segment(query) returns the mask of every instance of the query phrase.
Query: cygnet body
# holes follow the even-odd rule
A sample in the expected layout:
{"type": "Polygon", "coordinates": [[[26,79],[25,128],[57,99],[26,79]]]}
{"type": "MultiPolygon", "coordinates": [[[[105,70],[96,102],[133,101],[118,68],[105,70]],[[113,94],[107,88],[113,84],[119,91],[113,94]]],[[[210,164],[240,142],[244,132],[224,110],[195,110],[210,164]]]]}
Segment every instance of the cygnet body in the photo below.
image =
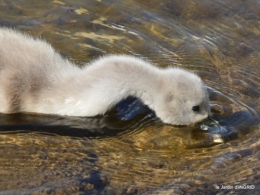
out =
{"type": "Polygon", "coordinates": [[[134,57],[123,55],[112,55],[103,57],[86,65],[81,68],[59,55],[49,44],[44,41],[11,29],[4,28],[0,28],[0,113],[10,113],[23,112],[52,114],[74,116],[94,116],[103,114],[113,107],[121,100],[129,96],[134,96],[141,99],[143,103],[150,107],[163,122],[175,125],[186,125],[200,121],[207,117],[209,113],[209,103],[207,91],[205,86],[199,77],[187,71],[176,68],[170,68],[160,69],[141,59],[134,57]]]}

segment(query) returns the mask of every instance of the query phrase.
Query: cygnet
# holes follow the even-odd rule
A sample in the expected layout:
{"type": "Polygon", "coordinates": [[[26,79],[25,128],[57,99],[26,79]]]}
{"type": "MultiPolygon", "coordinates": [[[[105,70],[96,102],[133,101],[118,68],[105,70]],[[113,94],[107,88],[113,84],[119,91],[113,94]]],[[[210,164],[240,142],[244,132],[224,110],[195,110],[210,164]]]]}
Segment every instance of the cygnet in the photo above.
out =
{"type": "Polygon", "coordinates": [[[204,84],[200,78],[194,74],[185,70],[177,68],[159,68],[152,65],[148,62],[139,58],[125,55],[109,55],[98,59],[82,67],[77,66],[60,55],[46,42],[12,29],[4,28],[0,28],[0,113],[15,113],[19,112],[34,113],[39,113],[74,116],[94,116],[104,114],[121,100],[131,96],[141,99],[143,103],[153,110],[162,121],[169,124],[178,125],[188,125],[205,119],[209,114],[209,102],[207,90],[204,84]]]}

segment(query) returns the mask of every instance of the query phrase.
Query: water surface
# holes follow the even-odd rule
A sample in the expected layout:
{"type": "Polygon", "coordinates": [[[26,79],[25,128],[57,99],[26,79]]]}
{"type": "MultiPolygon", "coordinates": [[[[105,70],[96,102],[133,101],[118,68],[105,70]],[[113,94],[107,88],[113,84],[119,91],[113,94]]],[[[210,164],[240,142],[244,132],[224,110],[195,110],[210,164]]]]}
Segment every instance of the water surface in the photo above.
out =
{"type": "Polygon", "coordinates": [[[108,54],[129,54],[141,57],[160,67],[174,66],[188,69],[201,76],[208,87],[213,118],[219,122],[219,127],[204,131],[196,127],[179,127],[162,124],[154,114],[137,100],[131,98],[121,103],[106,115],[92,118],[17,114],[0,116],[0,194],[186,194],[256,194],[260,189],[260,136],[259,132],[260,98],[260,71],[259,67],[260,55],[260,0],[243,1],[177,0],[146,1],[130,0],[79,0],[73,1],[0,0],[0,25],[15,28],[47,40],[61,54],[81,66],[100,56],[108,54]],[[234,189],[240,186],[248,189],[234,189]]]}

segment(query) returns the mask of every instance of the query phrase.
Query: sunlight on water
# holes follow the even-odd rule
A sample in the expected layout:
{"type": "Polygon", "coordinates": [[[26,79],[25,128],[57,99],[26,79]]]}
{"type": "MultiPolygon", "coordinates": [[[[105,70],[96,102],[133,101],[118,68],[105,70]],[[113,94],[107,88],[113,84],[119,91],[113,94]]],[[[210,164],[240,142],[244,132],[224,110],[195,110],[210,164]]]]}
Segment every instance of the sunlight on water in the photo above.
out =
{"type": "Polygon", "coordinates": [[[119,103],[116,107],[105,115],[91,118],[36,115],[24,114],[0,115],[0,194],[186,194],[258,194],[260,187],[259,123],[260,103],[259,35],[260,1],[220,1],[198,0],[172,1],[102,0],[60,1],[56,0],[40,1],[32,0],[28,1],[18,0],[10,1],[0,0],[0,25],[15,28],[47,40],[60,53],[81,66],[105,54],[129,54],[141,57],[160,67],[174,66],[188,69],[200,76],[208,86],[213,124],[199,124],[192,126],[177,127],[163,124],[153,112],[133,97],[119,103]],[[244,189],[234,189],[242,185],[249,185],[244,189]]]}

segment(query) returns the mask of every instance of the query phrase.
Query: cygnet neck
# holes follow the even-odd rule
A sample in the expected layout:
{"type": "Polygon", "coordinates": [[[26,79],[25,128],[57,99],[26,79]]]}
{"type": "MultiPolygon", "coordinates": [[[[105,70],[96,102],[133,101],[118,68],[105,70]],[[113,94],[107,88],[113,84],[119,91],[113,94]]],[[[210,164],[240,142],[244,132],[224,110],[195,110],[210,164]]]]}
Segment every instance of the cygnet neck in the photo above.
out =
{"type": "MultiPolygon", "coordinates": [[[[67,74],[65,74],[63,79],[57,79],[53,86],[52,96],[48,95],[48,91],[46,94],[46,98],[42,97],[48,103],[52,102],[53,104],[51,110],[47,111],[47,113],[51,113],[76,116],[93,116],[103,114],[118,103],[121,100],[129,96],[133,96],[139,98],[148,106],[153,110],[153,105],[155,93],[158,93],[158,88],[160,69],[154,67],[142,60],[131,57],[123,56],[118,57],[112,56],[110,57],[102,58],[86,66],[82,69],[69,70],[67,74]],[[78,74],[75,78],[75,70],[78,74]]],[[[45,107],[48,109],[49,105],[45,107]]]]}

